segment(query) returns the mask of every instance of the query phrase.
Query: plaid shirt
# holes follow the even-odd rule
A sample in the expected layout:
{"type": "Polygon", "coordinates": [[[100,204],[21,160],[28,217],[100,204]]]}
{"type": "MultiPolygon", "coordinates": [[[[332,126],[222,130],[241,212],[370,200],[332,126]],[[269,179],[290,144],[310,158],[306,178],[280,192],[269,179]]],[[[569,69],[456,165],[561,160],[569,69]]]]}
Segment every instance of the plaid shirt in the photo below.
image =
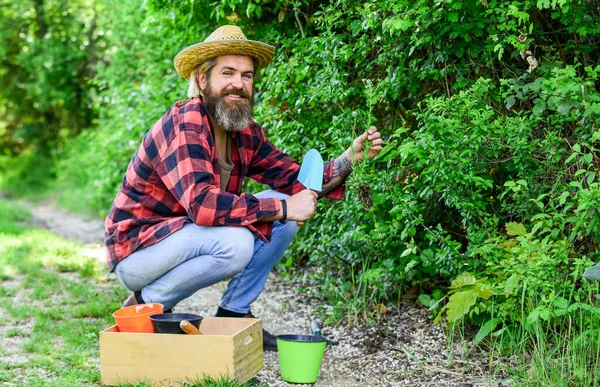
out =
{"type": "MultiPolygon", "coordinates": [[[[226,192],[221,191],[218,156],[208,116],[200,98],[175,103],[147,134],[130,162],[122,183],[105,222],[105,240],[109,271],[113,271],[116,265],[137,249],[155,244],[173,233],[189,222],[204,226],[221,226],[248,227],[257,237],[270,242],[273,223],[260,220],[280,213],[281,202],[274,198],[259,199],[250,194],[242,194],[242,180],[247,176],[278,191],[291,195],[306,189],[296,180],[301,166],[266,139],[262,128],[254,122],[240,132],[232,134],[232,160],[234,165],[226,192]]],[[[325,164],[323,183],[331,181],[333,166],[331,161],[325,164]]],[[[344,186],[339,186],[326,196],[333,199],[341,199],[344,193],[344,186]]]]}

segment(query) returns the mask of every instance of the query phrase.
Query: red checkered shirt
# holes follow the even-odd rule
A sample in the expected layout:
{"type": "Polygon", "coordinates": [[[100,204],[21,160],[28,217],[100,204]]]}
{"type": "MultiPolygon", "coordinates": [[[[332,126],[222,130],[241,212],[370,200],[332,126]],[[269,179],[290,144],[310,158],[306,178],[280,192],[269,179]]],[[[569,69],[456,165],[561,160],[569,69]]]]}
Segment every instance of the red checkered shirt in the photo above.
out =
{"type": "MultiPolygon", "coordinates": [[[[254,122],[240,132],[232,134],[232,159],[234,166],[226,192],[221,191],[218,156],[208,116],[200,98],[175,103],[147,134],[130,162],[122,183],[105,222],[105,241],[109,271],[113,271],[116,265],[137,249],[155,244],[178,230],[186,223],[191,222],[204,226],[221,226],[248,227],[257,237],[270,242],[273,223],[260,220],[280,213],[281,202],[274,198],[259,199],[250,194],[242,194],[242,180],[247,176],[278,191],[292,195],[306,188],[296,180],[301,166],[266,139],[262,128],[254,122]]],[[[341,199],[346,188],[342,185],[325,195],[333,199],[341,199]]],[[[329,182],[332,176],[333,162],[325,163],[323,183],[329,182]]]]}

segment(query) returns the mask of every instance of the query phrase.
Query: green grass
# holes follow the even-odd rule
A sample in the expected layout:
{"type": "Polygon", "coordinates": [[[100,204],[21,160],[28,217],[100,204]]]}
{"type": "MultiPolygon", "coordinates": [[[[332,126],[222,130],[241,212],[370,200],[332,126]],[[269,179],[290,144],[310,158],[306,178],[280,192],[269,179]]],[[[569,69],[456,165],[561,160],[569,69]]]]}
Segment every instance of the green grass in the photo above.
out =
{"type": "MultiPolygon", "coordinates": [[[[193,380],[189,379],[182,381],[180,387],[196,387],[198,386],[205,387],[252,387],[256,385],[250,381],[240,384],[238,383],[227,375],[220,378],[216,379],[209,376],[205,376],[201,379],[193,380]]],[[[124,384],[120,387],[151,387],[152,385],[145,382],[142,382],[137,384],[124,384]]]]}
{"type": "MultiPolygon", "coordinates": [[[[84,255],[79,244],[62,238],[48,231],[33,229],[28,223],[31,216],[26,209],[14,202],[0,199],[0,338],[12,344],[0,348],[0,385],[11,383],[21,386],[62,387],[100,385],[99,358],[99,332],[114,323],[112,312],[118,309],[128,292],[115,282],[107,280],[104,266],[94,259],[84,255]]],[[[231,387],[249,387],[255,384],[248,382],[241,385],[234,380],[225,377],[216,380],[209,378],[185,382],[184,386],[231,387]]],[[[137,386],[151,386],[143,383],[137,386]]]]}
{"type": "Polygon", "coordinates": [[[522,351],[522,361],[517,368],[515,374],[516,385],[523,386],[555,386],[559,387],[600,386],[599,370],[600,360],[600,328],[582,332],[577,329],[572,330],[568,328],[564,331],[556,331],[549,329],[538,328],[528,334],[523,338],[533,344],[522,351]]]}
{"type": "MultiPolygon", "coordinates": [[[[495,375],[501,375],[512,381],[510,385],[528,387],[576,387],[580,386],[593,387],[600,386],[600,316],[597,308],[587,307],[573,310],[572,314],[557,316],[528,325],[525,320],[520,324],[507,325],[503,323],[477,347],[473,345],[473,334],[465,334],[466,328],[462,321],[451,327],[448,333],[448,344],[449,362],[452,362],[455,345],[454,337],[458,335],[462,344],[462,351],[468,357],[475,348],[483,350],[488,358],[490,369],[495,370],[495,375]]],[[[522,306],[524,310],[533,309],[526,307],[525,302],[522,306]]]]}

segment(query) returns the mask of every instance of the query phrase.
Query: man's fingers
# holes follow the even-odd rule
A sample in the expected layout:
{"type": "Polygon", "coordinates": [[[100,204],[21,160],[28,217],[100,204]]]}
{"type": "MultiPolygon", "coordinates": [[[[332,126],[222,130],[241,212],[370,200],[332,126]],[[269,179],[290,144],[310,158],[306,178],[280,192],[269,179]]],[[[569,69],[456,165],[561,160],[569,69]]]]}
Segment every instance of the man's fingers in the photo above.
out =
{"type": "Polygon", "coordinates": [[[303,226],[305,222],[303,221],[297,221],[297,223],[298,227],[302,227],[303,226]]]}
{"type": "Polygon", "coordinates": [[[370,132],[366,131],[364,133],[357,137],[355,141],[362,143],[366,140],[370,132]]]}
{"type": "Polygon", "coordinates": [[[380,139],[381,135],[381,133],[377,131],[376,131],[372,133],[369,133],[368,138],[368,140],[373,141],[380,139]]]}

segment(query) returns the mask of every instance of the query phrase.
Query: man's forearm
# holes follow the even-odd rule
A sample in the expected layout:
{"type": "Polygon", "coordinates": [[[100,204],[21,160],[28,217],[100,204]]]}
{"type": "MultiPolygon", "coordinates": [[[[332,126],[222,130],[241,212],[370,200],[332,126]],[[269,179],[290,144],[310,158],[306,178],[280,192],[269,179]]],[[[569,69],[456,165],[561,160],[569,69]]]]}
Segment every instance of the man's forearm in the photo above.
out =
{"type": "Polygon", "coordinates": [[[323,196],[341,184],[342,184],[352,171],[352,167],[351,154],[347,151],[341,155],[334,160],[332,175],[331,180],[327,183],[323,185],[322,190],[319,196],[323,196]]]}

